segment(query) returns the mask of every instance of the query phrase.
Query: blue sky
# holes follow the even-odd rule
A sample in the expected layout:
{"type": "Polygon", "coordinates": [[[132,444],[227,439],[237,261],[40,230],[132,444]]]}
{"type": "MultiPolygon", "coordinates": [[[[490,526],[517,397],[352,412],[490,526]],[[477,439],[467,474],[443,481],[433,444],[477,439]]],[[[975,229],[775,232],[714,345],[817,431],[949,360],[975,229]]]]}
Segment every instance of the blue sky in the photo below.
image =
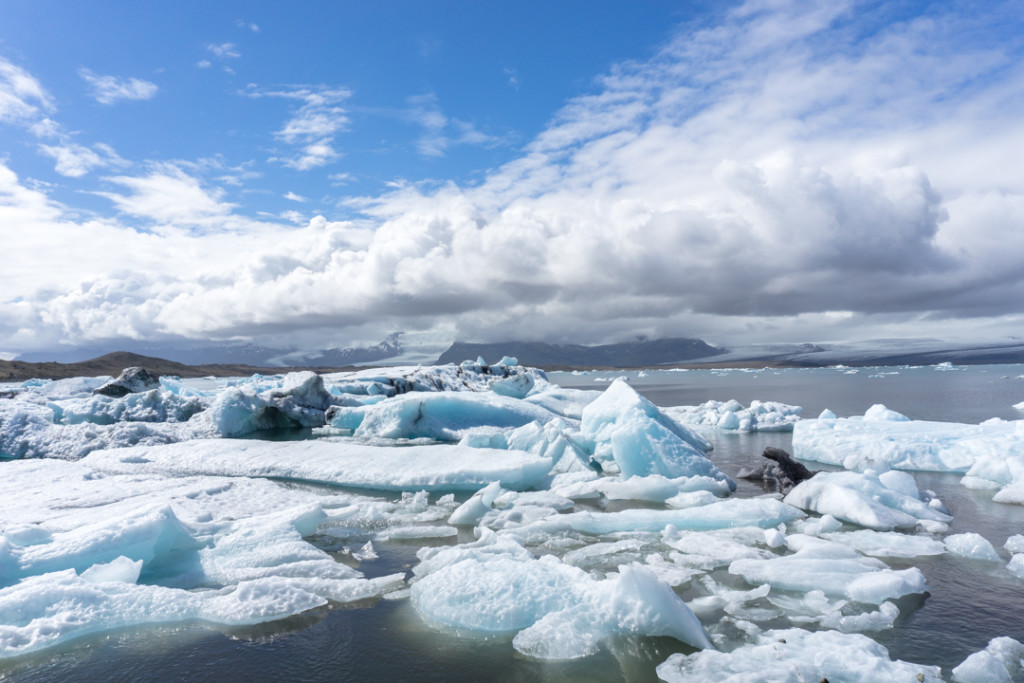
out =
{"type": "Polygon", "coordinates": [[[1017,334],[1022,322],[1024,230],[1022,3],[916,2],[517,2],[263,3],[6,1],[0,9],[0,231],[7,266],[0,274],[0,354],[141,340],[239,340],[303,347],[372,343],[399,329],[480,342],[515,338],[592,344],[648,336],[698,336],[718,344],[907,337],[998,339],[1017,334]]]}
{"type": "MultiPolygon", "coordinates": [[[[2,31],[2,54],[38,79],[51,95],[55,116],[68,140],[82,146],[109,145],[127,165],[159,161],[204,161],[220,165],[207,174],[214,183],[218,170],[248,177],[243,189],[223,188],[240,213],[299,211],[305,215],[344,216],[340,202],[347,196],[379,193],[398,180],[471,183],[515,155],[571,96],[592,90],[595,78],[620,60],[648,56],[667,39],[674,25],[694,14],[693,7],[667,2],[649,2],[630,10],[622,3],[475,3],[471,2],[305,3],[287,7],[279,3],[27,2],[7,2],[2,31]],[[312,134],[281,135],[288,123],[304,116],[323,125],[312,134]],[[140,91],[102,96],[94,79],[112,78],[116,87],[140,83],[140,91]],[[325,104],[302,111],[308,97],[327,93],[325,104]],[[306,198],[305,207],[282,198],[288,191],[306,198]],[[304,154],[303,147],[324,142],[323,153],[304,154]]],[[[38,141],[8,127],[1,138],[12,164],[33,177],[60,182],[52,197],[103,212],[110,203],[71,194],[92,191],[97,181],[53,177],[52,160],[38,155],[38,141]]]]}

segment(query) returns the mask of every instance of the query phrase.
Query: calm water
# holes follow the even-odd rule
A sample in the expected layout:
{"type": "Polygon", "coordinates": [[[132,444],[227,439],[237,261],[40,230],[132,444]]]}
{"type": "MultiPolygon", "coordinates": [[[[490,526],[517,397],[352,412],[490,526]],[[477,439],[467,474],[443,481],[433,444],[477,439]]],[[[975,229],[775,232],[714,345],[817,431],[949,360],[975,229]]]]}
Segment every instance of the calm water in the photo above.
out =
{"type": "MultiPolygon", "coordinates": [[[[417,618],[407,600],[381,602],[344,608],[323,608],[298,617],[254,628],[222,629],[197,624],[139,628],[84,638],[33,657],[0,663],[0,681],[235,680],[387,681],[653,681],[655,665],[686,646],[664,638],[623,638],[609,644],[598,655],[573,663],[539,663],[516,655],[509,639],[459,638],[427,629],[417,618]]],[[[804,406],[804,417],[814,417],[826,406],[841,416],[860,414],[879,401],[916,419],[980,422],[991,417],[1018,419],[1024,415],[1011,407],[1024,400],[1024,366],[982,366],[942,371],[933,367],[861,369],[855,375],[832,369],[801,370],[652,372],[641,378],[635,373],[551,374],[552,381],[577,388],[603,389],[611,377],[627,374],[635,387],[659,405],[691,405],[711,399],[774,400],[804,406]]],[[[926,575],[932,592],[925,598],[908,597],[898,603],[902,613],[896,628],[873,635],[897,658],[942,666],[946,672],[995,636],[1008,635],[1024,642],[1024,620],[1020,616],[1024,583],[999,565],[941,556],[918,559],[895,568],[916,564],[926,575]]],[[[919,487],[936,491],[955,516],[949,532],[978,531],[999,548],[1013,533],[1024,533],[1024,507],[991,503],[991,495],[962,488],[956,475],[916,474],[919,487]]],[[[789,434],[714,434],[713,460],[730,475],[754,462],[767,444],[791,450],[789,434]]],[[[368,575],[382,575],[413,567],[418,544],[375,543],[381,559],[361,566],[368,575]]],[[[740,481],[738,495],[756,495],[763,491],[755,484],[740,481]]]]}

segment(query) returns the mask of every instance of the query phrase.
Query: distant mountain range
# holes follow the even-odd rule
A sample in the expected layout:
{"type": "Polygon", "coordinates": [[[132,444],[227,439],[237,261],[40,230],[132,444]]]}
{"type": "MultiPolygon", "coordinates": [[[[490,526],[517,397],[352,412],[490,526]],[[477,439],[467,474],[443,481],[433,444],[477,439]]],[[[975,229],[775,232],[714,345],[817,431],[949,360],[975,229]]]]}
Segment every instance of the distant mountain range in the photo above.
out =
{"type": "Polygon", "coordinates": [[[816,344],[774,344],[722,349],[698,339],[680,338],[591,346],[530,342],[478,343],[454,342],[437,357],[445,342],[431,338],[417,340],[409,349],[402,344],[402,333],[395,333],[376,345],[305,352],[287,351],[249,344],[192,347],[167,354],[123,351],[90,355],[88,347],[57,354],[30,354],[12,361],[0,361],[0,381],[21,381],[31,378],[57,378],[77,376],[117,375],[124,367],[139,366],[160,374],[188,377],[249,375],[259,371],[266,374],[295,369],[310,369],[324,372],[362,365],[445,364],[481,358],[493,364],[505,356],[516,357],[520,364],[551,369],[649,367],[687,365],[693,367],[763,366],[770,365],[794,367],[904,365],[1024,363],[1024,341],[1012,339],[997,343],[979,344],[952,343],[939,340],[875,340],[854,343],[816,344]]]}
{"type": "Polygon", "coordinates": [[[725,350],[709,345],[700,339],[675,338],[649,341],[643,340],[615,344],[592,346],[551,344],[540,342],[509,342],[485,344],[456,342],[438,358],[438,364],[456,363],[481,357],[490,362],[497,362],[504,356],[514,356],[522,365],[545,367],[631,367],[663,365],[708,359],[723,354],[725,350]]]}

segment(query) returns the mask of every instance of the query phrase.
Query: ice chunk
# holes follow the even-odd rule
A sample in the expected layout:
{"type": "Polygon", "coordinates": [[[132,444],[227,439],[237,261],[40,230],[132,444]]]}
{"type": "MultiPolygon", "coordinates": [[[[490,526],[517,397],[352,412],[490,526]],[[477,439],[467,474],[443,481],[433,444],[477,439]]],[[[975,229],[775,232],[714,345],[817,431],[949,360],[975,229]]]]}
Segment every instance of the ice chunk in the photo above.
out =
{"type": "Polygon", "coordinates": [[[1024,670],[1024,645],[1010,637],[999,637],[991,640],[985,649],[970,655],[960,665],[953,669],[953,681],[957,683],[976,683],[981,681],[995,683],[1010,683],[1019,679],[1024,670]]]}
{"type": "Polygon", "coordinates": [[[245,625],[261,623],[300,613],[326,603],[327,599],[349,602],[375,597],[394,585],[396,576],[370,580],[352,579],[346,581],[286,578],[255,580],[216,590],[192,591],[153,585],[139,585],[124,581],[97,581],[98,576],[79,576],[72,569],[27,578],[16,585],[0,590],[0,659],[36,651],[87,634],[135,625],[197,620],[226,625],[245,625]]]}
{"type": "Polygon", "coordinates": [[[79,574],[81,578],[92,583],[102,583],[116,581],[127,583],[137,583],[144,563],[142,560],[133,560],[124,556],[119,556],[110,562],[103,564],[95,564],[79,574]]]}
{"type": "Polygon", "coordinates": [[[492,482],[476,493],[452,513],[448,520],[449,524],[458,525],[475,525],[489,512],[494,501],[503,491],[499,482],[492,482]]]}
{"type": "MultiPolygon", "coordinates": [[[[676,557],[676,561],[686,566],[709,570],[725,566],[738,559],[748,558],[767,559],[775,556],[771,551],[757,547],[764,539],[764,530],[758,527],[744,527],[729,529],[694,532],[690,531],[678,531],[673,528],[674,533],[663,533],[664,542],[667,546],[683,554],[676,557]]],[[[777,533],[778,529],[771,529],[777,533]]]]}
{"type": "Polygon", "coordinates": [[[170,476],[211,475],[246,477],[271,477],[382,490],[475,491],[494,480],[507,488],[530,488],[548,474],[552,463],[548,459],[519,451],[501,451],[446,444],[389,448],[323,439],[289,442],[212,439],[202,439],[159,447],[142,447],[94,452],[83,461],[103,472],[131,474],[158,474],[170,476]]]}
{"type": "Polygon", "coordinates": [[[665,413],[682,424],[692,428],[707,428],[731,431],[751,432],[758,431],[775,432],[792,431],[794,424],[800,419],[801,407],[772,401],[753,400],[747,408],[734,399],[724,402],[711,400],[696,406],[681,406],[663,409],[665,413]]]}
{"type": "Polygon", "coordinates": [[[909,418],[902,414],[887,408],[884,404],[874,404],[864,413],[863,421],[889,421],[904,422],[909,421],[909,418]]]}
{"type": "Polygon", "coordinates": [[[265,480],[186,477],[171,479],[143,473],[104,475],[86,465],[56,460],[21,460],[3,464],[4,476],[0,481],[0,517],[19,545],[0,535],[0,607],[0,657],[20,655],[86,634],[138,624],[198,619],[219,624],[252,624],[292,615],[329,601],[352,601],[373,597],[403,585],[402,575],[369,580],[303,539],[325,518],[323,507],[353,505],[360,500],[348,494],[315,493],[265,480]]]}
{"type": "Polygon", "coordinates": [[[929,537],[895,532],[863,530],[822,534],[822,538],[848,545],[866,555],[877,557],[909,557],[939,555],[944,553],[946,549],[942,542],[929,537]]]}
{"type": "Polygon", "coordinates": [[[774,528],[764,529],[764,541],[767,546],[771,548],[779,548],[785,545],[785,537],[779,529],[774,528]]]}
{"type": "Polygon", "coordinates": [[[620,416],[633,417],[633,413],[639,413],[655,421],[682,440],[701,451],[711,450],[710,442],[672,419],[656,406],[638,393],[624,379],[616,379],[598,398],[587,405],[583,412],[582,419],[583,433],[593,438],[601,438],[602,432],[614,430],[620,416]]]}
{"type": "Polygon", "coordinates": [[[697,448],[704,449],[707,442],[669,418],[655,406],[637,393],[624,381],[616,381],[611,384],[602,396],[584,408],[581,429],[583,436],[594,444],[595,459],[603,463],[613,463],[624,477],[658,475],[671,478],[682,477],[702,477],[720,481],[734,491],[735,485],[697,448]]]}
{"type": "Polygon", "coordinates": [[[1014,554],[1011,558],[1007,565],[1007,569],[1020,578],[1024,579],[1024,554],[1014,554]]]}
{"type": "Polygon", "coordinates": [[[969,532],[948,536],[943,540],[947,551],[952,554],[973,559],[989,561],[1002,561],[992,544],[979,534],[974,532],[969,532]]]}
{"type": "Polygon", "coordinates": [[[739,559],[730,564],[728,572],[742,576],[751,585],[769,584],[774,588],[802,592],[818,589],[828,595],[845,597],[860,602],[877,605],[887,600],[914,593],[923,593],[927,588],[923,574],[916,568],[894,571],[879,560],[862,556],[854,550],[839,544],[806,536],[792,535],[787,538],[787,544],[797,547],[795,554],[769,559],[739,559]]]}
{"type": "Polygon", "coordinates": [[[683,494],[698,491],[709,492],[723,496],[729,493],[729,486],[721,480],[708,477],[681,477],[670,479],[660,475],[636,476],[625,479],[618,477],[604,477],[551,486],[553,490],[566,497],[574,499],[591,499],[601,495],[610,500],[630,500],[657,503],[666,503],[674,507],[687,507],[683,505],[673,505],[674,499],[683,494]]]}
{"type": "Polygon", "coordinates": [[[86,422],[95,424],[106,425],[122,422],[186,422],[194,415],[206,409],[206,402],[203,398],[195,396],[183,396],[167,391],[153,389],[145,392],[129,393],[119,398],[111,398],[106,395],[98,395],[85,399],[72,399],[64,401],[53,407],[59,409],[59,423],[68,425],[86,422]]]}
{"type": "Polygon", "coordinates": [[[1008,552],[1012,554],[1019,553],[1024,553],[1024,535],[1020,534],[1016,534],[1008,538],[1003,547],[1008,552]]]}
{"type": "Polygon", "coordinates": [[[395,397],[370,406],[332,409],[329,422],[333,427],[353,430],[355,436],[395,439],[402,438],[429,438],[444,441],[458,441],[469,429],[487,426],[506,428],[520,427],[534,421],[545,423],[555,419],[556,415],[539,406],[510,398],[493,394],[455,393],[436,393],[432,394],[409,394],[395,397]]]}
{"type": "Polygon", "coordinates": [[[547,385],[543,390],[535,392],[523,400],[545,408],[550,411],[563,417],[578,420],[582,419],[582,410],[603,393],[599,391],[562,388],[556,385],[547,385]]]}
{"type": "Polygon", "coordinates": [[[506,377],[496,378],[489,381],[489,386],[492,392],[500,395],[517,399],[521,399],[528,395],[535,385],[535,382],[532,375],[526,374],[517,374],[506,377]]]}
{"type": "Polygon", "coordinates": [[[714,681],[718,683],[744,683],[755,680],[816,681],[825,680],[849,683],[876,683],[880,681],[920,681],[924,683],[940,683],[942,679],[939,667],[922,665],[891,659],[885,647],[863,635],[824,631],[811,632],[798,629],[766,631],[752,643],[744,645],[728,653],[706,650],[689,655],[674,654],[657,667],[658,678],[669,683],[682,683],[692,681],[714,681]]]}
{"type": "Polygon", "coordinates": [[[600,535],[626,531],[661,532],[668,524],[682,530],[706,530],[755,526],[762,528],[772,527],[806,516],[800,510],[775,499],[767,498],[741,499],[735,498],[684,509],[665,510],[628,509],[616,512],[596,513],[586,511],[561,515],[549,523],[557,527],[569,528],[587,534],[600,535]]]}
{"type": "Polygon", "coordinates": [[[794,454],[797,458],[842,466],[848,469],[860,469],[870,466],[903,470],[966,473],[978,462],[978,470],[969,474],[980,479],[988,479],[996,488],[1014,480],[1006,465],[1007,461],[1024,462],[1024,428],[1021,423],[1005,422],[992,422],[976,425],[944,422],[871,420],[860,418],[844,418],[832,420],[803,420],[795,425],[793,439],[794,454]]]}
{"type": "Polygon", "coordinates": [[[641,565],[621,566],[619,573],[599,582],[577,568],[567,565],[550,555],[536,559],[509,537],[497,537],[488,531],[477,543],[422,553],[424,560],[415,570],[419,578],[411,588],[412,604],[426,621],[440,628],[487,633],[515,633],[514,646],[526,655],[547,659],[572,659],[593,653],[602,639],[618,633],[671,636],[696,647],[711,647],[700,622],[672,590],[641,565]]]}
{"type": "Polygon", "coordinates": [[[784,499],[787,503],[803,509],[832,515],[839,519],[876,530],[913,529],[922,520],[946,524],[951,520],[950,516],[937,510],[918,498],[907,495],[903,492],[909,490],[904,479],[887,479],[897,485],[898,489],[889,488],[879,476],[871,473],[839,472],[820,472],[816,476],[797,485],[784,499]]]}

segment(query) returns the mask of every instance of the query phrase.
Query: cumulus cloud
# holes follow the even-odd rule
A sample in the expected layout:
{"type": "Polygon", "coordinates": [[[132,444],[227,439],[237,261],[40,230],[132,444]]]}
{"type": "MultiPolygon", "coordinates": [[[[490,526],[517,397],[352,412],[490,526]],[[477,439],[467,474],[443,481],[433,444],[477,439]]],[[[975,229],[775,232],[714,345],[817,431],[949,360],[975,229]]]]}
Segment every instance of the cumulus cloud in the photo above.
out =
{"type": "MultiPolygon", "coordinates": [[[[301,227],[265,224],[204,235],[181,229],[134,237],[114,252],[175,255],[125,272],[103,262],[78,285],[44,291],[11,280],[21,300],[0,306],[2,346],[22,339],[3,324],[73,339],[111,334],[225,337],[356,329],[363,335],[449,324],[464,339],[538,338],[579,342],[621,340],[638,334],[703,336],[713,341],[834,338],[869,333],[950,335],[952,319],[975,318],[970,330],[1004,331],[1021,323],[1024,171],[1014,151],[1024,148],[1024,64],[1016,38],[993,29],[1015,21],[1011,4],[969,17],[946,7],[881,28],[858,4],[818,4],[747,2],[712,26],[684,26],[650,60],[618,64],[599,80],[593,92],[570,100],[518,157],[473,186],[397,184],[391,192],[348,202],[366,218],[350,223],[314,218],[301,227]]],[[[231,226],[240,219],[221,193],[180,170],[161,168],[144,175],[109,179],[124,190],[105,194],[126,214],[174,226],[231,226]]],[[[348,92],[330,88],[299,87],[247,93],[297,103],[277,139],[298,149],[285,163],[332,157],[335,136],[348,125],[341,104],[348,92]],[[319,157],[305,148],[323,144],[319,157]]],[[[38,213],[44,225],[65,224],[49,199],[9,178],[0,193],[2,211],[38,213]]],[[[455,141],[460,133],[430,97],[410,103],[425,130],[455,141]]],[[[449,142],[423,148],[442,153],[449,142]]]]}
{"type": "Polygon", "coordinates": [[[99,103],[108,105],[123,100],[145,100],[152,99],[158,91],[157,85],[151,82],[135,78],[121,78],[109,75],[103,75],[97,74],[86,68],[80,68],[78,74],[90,87],[92,97],[99,103]]]}
{"type": "Polygon", "coordinates": [[[279,98],[301,102],[299,106],[291,112],[291,117],[280,130],[275,132],[275,137],[287,144],[298,147],[298,153],[289,157],[272,157],[269,161],[275,161],[297,170],[305,171],[332,163],[341,157],[341,153],[335,148],[335,135],[347,129],[349,120],[346,110],[339,105],[351,96],[351,92],[343,88],[323,86],[301,86],[263,91],[251,85],[245,92],[247,96],[257,98],[279,98]]]}

